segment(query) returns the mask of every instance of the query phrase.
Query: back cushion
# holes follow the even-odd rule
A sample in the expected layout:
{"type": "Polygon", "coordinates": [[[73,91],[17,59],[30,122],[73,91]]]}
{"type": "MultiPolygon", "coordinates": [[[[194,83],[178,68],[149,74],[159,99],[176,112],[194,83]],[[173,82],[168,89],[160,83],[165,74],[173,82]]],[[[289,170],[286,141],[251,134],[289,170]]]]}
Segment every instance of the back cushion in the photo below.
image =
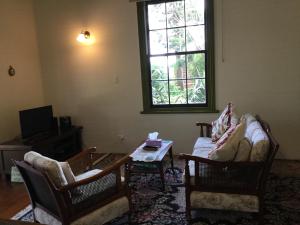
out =
{"type": "Polygon", "coordinates": [[[248,126],[253,122],[257,121],[256,118],[251,114],[247,113],[243,115],[240,120],[245,122],[246,124],[246,126],[248,126]]]}
{"type": "Polygon", "coordinates": [[[248,161],[249,159],[250,154],[252,146],[248,139],[244,137],[239,143],[238,148],[234,161],[248,161]]]}
{"type": "Polygon", "coordinates": [[[30,151],[24,155],[24,161],[32,165],[35,169],[43,171],[47,173],[49,177],[56,186],[58,187],[62,186],[67,185],[67,181],[64,175],[63,171],[61,167],[57,161],[41,155],[40,154],[33,151],[30,151]]]}
{"type": "Polygon", "coordinates": [[[238,148],[239,142],[243,139],[245,131],[245,123],[240,123],[239,125],[235,126],[234,125],[229,128],[225,133],[218,141],[215,148],[209,152],[208,157],[210,159],[220,161],[229,161],[233,160],[237,152],[238,148]]]}
{"type": "Polygon", "coordinates": [[[267,135],[263,129],[258,121],[253,121],[255,122],[252,122],[248,125],[246,130],[245,137],[249,140],[252,145],[252,149],[250,155],[250,161],[261,161],[265,160],[266,157],[268,152],[269,146],[269,140],[267,135]]]}

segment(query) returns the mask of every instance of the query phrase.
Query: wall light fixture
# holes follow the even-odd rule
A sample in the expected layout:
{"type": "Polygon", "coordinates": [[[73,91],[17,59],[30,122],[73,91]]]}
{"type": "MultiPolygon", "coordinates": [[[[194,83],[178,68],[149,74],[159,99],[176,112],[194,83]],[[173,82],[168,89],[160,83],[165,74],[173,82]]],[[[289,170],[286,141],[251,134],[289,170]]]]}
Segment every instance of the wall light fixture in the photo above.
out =
{"type": "Polygon", "coordinates": [[[78,35],[77,40],[79,42],[86,45],[90,45],[94,43],[95,41],[95,40],[91,35],[89,31],[85,30],[86,31],[83,31],[78,35]]]}

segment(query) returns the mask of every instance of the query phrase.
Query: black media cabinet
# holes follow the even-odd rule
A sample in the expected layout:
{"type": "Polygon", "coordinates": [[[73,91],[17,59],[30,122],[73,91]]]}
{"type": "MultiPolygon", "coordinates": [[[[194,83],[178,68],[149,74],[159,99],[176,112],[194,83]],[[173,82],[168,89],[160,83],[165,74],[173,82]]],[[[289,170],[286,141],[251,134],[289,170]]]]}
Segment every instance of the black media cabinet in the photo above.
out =
{"type": "Polygon", "coordinates": [[[0,153],[1,151],[0,160],[1,164],[0,173],[10,174],[10,169],[12,165],[11,159],[21,160],[25,153],[29,151],[35,151],[43,155],[60,161],[64,161],[78,153],[82,150],[82,126],[73,126],[73,127],[53,133],[49,133],[45,135],[38,135],[32,138],[25,140],[20,139],[16,139],[0,144],[0,153]]]}

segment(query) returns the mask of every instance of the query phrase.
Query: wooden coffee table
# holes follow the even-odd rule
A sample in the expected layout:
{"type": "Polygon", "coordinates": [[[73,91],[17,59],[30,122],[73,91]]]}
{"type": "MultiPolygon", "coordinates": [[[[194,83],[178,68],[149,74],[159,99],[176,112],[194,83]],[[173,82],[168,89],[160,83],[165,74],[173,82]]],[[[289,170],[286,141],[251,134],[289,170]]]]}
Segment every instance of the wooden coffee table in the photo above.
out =
{"type": "Polygon", "coordinates": [[[162,186],[163,192],[165,189],[165,185],[164,172],[163,163],[164,159],[168,152],[170,158],[171,168],[174,174],[174,169],[173,154],[172,149],[173,141],[167,140],[163,140],[162,142],[162,146],[158,149],[155,151],[144,150],[145,142],[141,145],[130,155],[132,159],[129,165],[129,175],[136,174],[142,174],[155,173],[160,174],[161,182],[162,182],[162,186]]]}

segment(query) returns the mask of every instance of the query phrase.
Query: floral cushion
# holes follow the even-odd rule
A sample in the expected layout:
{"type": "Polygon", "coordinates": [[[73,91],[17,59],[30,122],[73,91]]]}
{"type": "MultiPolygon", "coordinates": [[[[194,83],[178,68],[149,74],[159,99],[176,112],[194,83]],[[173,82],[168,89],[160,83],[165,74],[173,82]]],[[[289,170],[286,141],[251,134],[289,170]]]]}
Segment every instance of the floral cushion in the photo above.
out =
{"type": "Polygon", "coordinates": [[[220,116],[217,120],[212,122],[212,141],[215,142],[219,140],[225,132],[229,129],[231,125],[237,125],[238,123],[238,119],[235,112],[234,113],[234,108],[232,103],[229,103],[224,110],[220,116]]]}
{"type": "Polygon", "coordinates": [[[191,202],[191,207],[194,208],[202,208],[228,210],[232,210],[248,212],[258,212],[259,210],[259,201],[257,197],[255,196],[249,195],[229,194],[225,193],[203,192],[199,192],[193,191],[191,194],[190,198],[191,202]]]}
{"type": "Polygon", "coordinates": [[[241,139],[242,140],[243,139],[245,131],[245,123],[240,123],[239,125],[235,126],[231,126],[225,133],[218,141],[216,144],[216,147],[209,152],[208,157],[210,159],[220,161],[229,161],[233,160],[235,156],[238,149],[238,145],[241,139]]]}

